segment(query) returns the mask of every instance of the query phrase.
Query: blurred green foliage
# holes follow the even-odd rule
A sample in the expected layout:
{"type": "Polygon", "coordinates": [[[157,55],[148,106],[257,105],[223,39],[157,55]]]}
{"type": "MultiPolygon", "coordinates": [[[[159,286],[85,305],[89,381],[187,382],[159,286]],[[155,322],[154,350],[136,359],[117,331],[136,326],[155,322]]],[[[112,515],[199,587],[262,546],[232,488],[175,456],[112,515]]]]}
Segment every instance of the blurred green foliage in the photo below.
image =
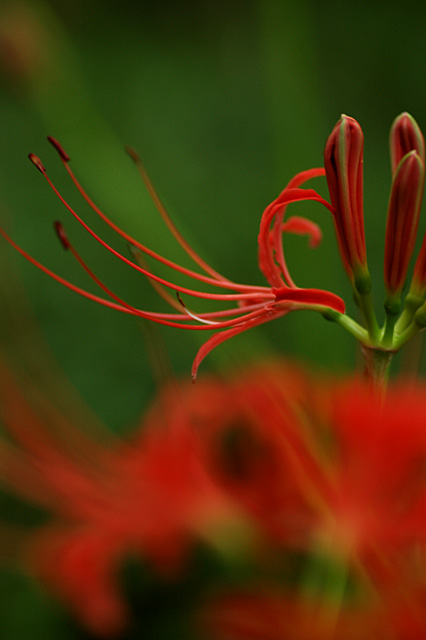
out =
{"type": "MultiPolygon", "coordinates": [[[[417,4],[414,12],[406,3],[266,0],[146,1],[73,0],[0,2],[0,176],[2,224],[34,257],[83,287],[88,279],[59,245],[50,229],[53,220],[60,219],[91,266],[121,296],[146,309],[159,309],[160,300],[148,283],[112,258],[78,227],[25,156],[31,151],[39,155],[64,196],[118,249],[123,244],[100,225],[76,193],[53,150],[44,142],[47,134],[58,138],[72,157],[74,170],[99,205],[130,233],[164,255],[189,264],[160,219],[123,147],[128,144],[138,149],[152,179],[179,228],[216,269],[242,282],[264,284],[257,265],[256,238],[261,212],[297,171],[322,164],[322,146],[342,111],[358,119],[365,132],[365,214],[369,262],[378,306],[383,298],[382,273],[385,218],[390,179],[387,135],[394,116],[406,109],[426,128],[424,33],[426,6],[417,4]]],[[[2,242],[2,317],[8,343],[20,354],[23,334],[11,330],[9,310],[23,295],[14,278],[20,278],[42,331],[61,366],[89,404],[110,428],[125,430],[134,421],[156,386],[148,346],[163,354],[176,374],[189,375],[191,361],[203,337],[172,329],[142,328],[137,320],[104,309],[69,292],[33,268],[2,242]]],[[[200,375],[209,368],[237,363],[262,354],[289,354],[335,370],[352,369],[356,358],[352,338],[314,313],[297,313],[249,333],[222,347],[203,364],[200,375]]],[[[289,238],[285,247],[297,284],[327,288],[343,296],[351,310],[350,292],[337,252],[331,220],[326,211],[311,205],[299,208],[323,226],[324,238],[321,248],[310,252],[304,239],[289,238]]],[[[26,343],[40,340],[34,321],[29,319],[23,330],[26,343]]],[[[324,192],[325,181],[318,180],[318,189],[324,192]]],[[[12,630],[2,637],[19,637],[12,630]]]]}

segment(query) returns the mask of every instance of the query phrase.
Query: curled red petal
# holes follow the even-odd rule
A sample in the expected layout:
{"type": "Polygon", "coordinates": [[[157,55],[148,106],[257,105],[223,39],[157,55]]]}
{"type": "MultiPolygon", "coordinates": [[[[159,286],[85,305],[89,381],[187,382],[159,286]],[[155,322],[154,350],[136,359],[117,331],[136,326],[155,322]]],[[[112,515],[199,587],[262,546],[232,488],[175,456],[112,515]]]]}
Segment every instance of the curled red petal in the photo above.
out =
{"type": "Polygon", "coordinates": [[[317,168],[314,168],[302,171],[296,174],[289,182],[286,187],[286,188],[298,187],[305,182],[311,179],[316,177],[325,176],[325,170],[322,166],[317,168]]]}
{"type": "Polygon", "coordinates": [[[305,189],[298,187],[285,189],[278,199],[272,202],[265,210],[262,216],[261,223],[261,229],[270,225],[275,215],[280,212],[282,207],[290,204],[296,202],[309,200],[318,202],[322,204],[334,214],[334,209],[332,205],[321,196],[318,192],[313,189],[305,189]]]}
{"type": "Polygon", "coordinates": [[[265,310],[264,314],[256,318],[247,321],[237,326],[215,334],[204,343],[199,350],[193,362],[192,371],[191,371],[193,380],[195,381],[200,364],[213,349],[229,339],[249,329],[262,324],[278,317],[285,315],[289,312],[289,309],[276,310],[273,306],[267,306],[265,310]]]}
{"type": "Polygon", "coordinates": [[[307,235],[309,238],[309,246],[313,248],[317,247],[320,243],[322,239],[322,233],[319,225],[310,220],[303,217],[293,216],[286,221],[282,226],[282,231],[299,235],[307,235]]]}
{"type": "Polygon", "coordinates": [[[318,202],[334,213],[333,207],[313,189],[306,189],[295,187],[291,187],[284,190],[277,199],[266,208],[262,216],[258,238],[259,255],[258,253],[259,266],[265,277],[272,286],[279,287],[283,282],[291,287],[292,283],[284,263],[278,266],[275,259],[280,249],[275,244],[271,247],[270,236],[270,227],[277,216],[284,216],[286,207],[290,204],[296,202],[310,200],[318,202]]]}

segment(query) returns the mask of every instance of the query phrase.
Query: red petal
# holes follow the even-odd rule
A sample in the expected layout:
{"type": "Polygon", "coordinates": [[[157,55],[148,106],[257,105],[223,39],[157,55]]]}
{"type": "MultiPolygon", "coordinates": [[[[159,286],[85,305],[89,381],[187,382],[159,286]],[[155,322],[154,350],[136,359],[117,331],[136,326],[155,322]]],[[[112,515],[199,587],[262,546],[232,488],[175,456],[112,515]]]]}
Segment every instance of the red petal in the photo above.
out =
{"type": "Polygon", "coordinates": [[[285,301],[294,302],[300,304],[312,306],[313,305],[326,306],[341,313],[345,313],[345,302],[338,296],[331,292],[319,289],[291,288],[284,287],[272,290],[276,298],[277,302],[285,301]]]}
{"type": "Polygon", "coordinates": [[[215,334],[204,343],[199,350],[193,362],[192,369],[192,378],[195,381],[200,364],[209,353],[217,346],[237,335],[249,329],[262,324],[276,318],[287,314],[290,310],[286,309],[282,310],[277,310],[269,306],[264,308],[266,309],[264,315],[248,321],[236,327],[215,334]]]}
{"type": "Polygon", "coordinates": [[[314,168],[300,172],[297,174],[290,180],[285,189],[296,187],[298,187],[305,182],[311,179],[316,177],[325,176],[325,170],[322,166],[318,168],[314,168]]]}
{"type": "Polygon", "coordinates": [[[270,236],[269,234],[270,226],[276,216],[280,215],[284,215],[286,206],[294,202],[309,200],[317,201],[325,206],[334,214],[334,208],[313,189],[291,188],[287,188],[281,193],[279,197],[266,208],[262,216],[258,238],[259,252],[259,266],[271,286],[280,286],[282,283],[282,277],[287,280],[286,284],[293,285],[288,273],[282,273],[282,267],[278,267],[275,261],[274,251],[276,251],[276,247],[272,248],[270,244],[270,236]]]}
{"type": "Polygon", "coordinates": [[[282,225],[282,231],[299,235],[309,235],[309,246],[313,248],[317,247],[320,243],[322,239],[322,233],[320,227],[315,223],[303,217],[294,216],[282,225]]]}

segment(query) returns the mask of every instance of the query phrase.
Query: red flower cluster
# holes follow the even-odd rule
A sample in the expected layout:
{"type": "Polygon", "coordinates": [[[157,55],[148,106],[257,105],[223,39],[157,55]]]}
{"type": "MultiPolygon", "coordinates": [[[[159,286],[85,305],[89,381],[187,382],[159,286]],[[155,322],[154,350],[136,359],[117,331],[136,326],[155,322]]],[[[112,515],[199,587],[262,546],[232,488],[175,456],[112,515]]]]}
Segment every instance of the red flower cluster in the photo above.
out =
{"type": "Polygon", "coordinates": [[[258,239],[258,261],[269,287],[237,283],[223,276],[210,266],[188,245],[171,220],[134,150],[127,149],[138,168],[158,210],[176,239],[198,267],[198,271],[183,267],[154,252],[121,229],[92,200],[78,181],[70,166],[70,157],[53,137],[47,138],[58,153],[69,175],[83,198],[100,218],[131,246],[134,260],[129,259],[113,248],[96,233],[65,200],[49,177],[43,164],[37,156],[31,153],[29,157],[69,212],[98,242],[118,259],[151,280],[158,292],[174,309],[175,313],[162,313],[139,309],[125,301],[107,287],[85,262],[70,241],[61,223],[55,222],[56,232],[64,248],[70,251],[104,295],[100,296],[82,289],[61,277],[37,261],[11,239],[4,229],[0,228],[2,236],[27,259],[55,280],[81,295],[108,307],[162,324],[184,329],[218,331],[200,349],[194,361],[192,374],[194,378],[202,359],[216,346],[244,331],[295,310],[314,309],[339,324],[358,339],[366,348],[389,352],[389,358],[426,325],[426,240],[416,262],[412,283],[400,318],[402,292],[415,243],[424,184],[425,152],[423,136],[416,122],[409,114],[404,113],[393,122],[390,136],[392,177],[386,232],[384,277],[386,290],[386,319],[382,328],[377,321],[371,295],[371,281],[368,269],[363,216],[363,133],[357,120],[343,115],[326,142],[323,167],[298,173],[262,214],[258,239]],[[286,263],[282,240],[284,233],[308,234],[312,248],[321,241],[321,233],[317,225],[303,217],[285,218],[289,204],[309,200],[320,203],[330,211],[333,217],[342,260],[349,277],[365,323],[365,328],[347,316],[343,300],[329,291],[298,287],[293,280],[286,263]],[[146,255],[177,272],[188,276],[195,281],[214,288],[213,292],[185,287],[155,274],[145,263],[146,255]],[[187,308],[182,299],[182,295],[229,304],[220,310],[196,313],[187,308]],[[330,195],[331,205],[313,189],[302,187],[307,180],[326,175],[330,195]],[[177,298],[172,297],[168,290],[175,291],[177,298]]]}
{"type": "Polygon", "coordinates": [[[199,619],[205,636],[219,639],[283,638],[291,631],[294,640],[331,638],[401,640],[422,637],[426,631],[426,579],[421,568],[426,559],[426,395],[423,387],[395,386],[384,400],[359,381],[320,380],[296,367],[270,361],[228,380],[207,377],[195,386],[188,383],[165,388],[130,440],[97,441],[57,416],[44,401],[37,411],[2,365],[1,419],[9,439],[2,441],[0,474],[10,490],[50,512],[48,522],[30,531],[25,555],[33,571],[98,635],[115,635],[125,626],[129,615],[117,581],[117,571],[123,558],[130,553],[148,562],[165,578],[185,572],[194,543],[205,544],[227,557],[238,554],[262,576],[227,595],[227,584],[199,619]],[[286,570],[299,558],[298,570],[286,570]]]}

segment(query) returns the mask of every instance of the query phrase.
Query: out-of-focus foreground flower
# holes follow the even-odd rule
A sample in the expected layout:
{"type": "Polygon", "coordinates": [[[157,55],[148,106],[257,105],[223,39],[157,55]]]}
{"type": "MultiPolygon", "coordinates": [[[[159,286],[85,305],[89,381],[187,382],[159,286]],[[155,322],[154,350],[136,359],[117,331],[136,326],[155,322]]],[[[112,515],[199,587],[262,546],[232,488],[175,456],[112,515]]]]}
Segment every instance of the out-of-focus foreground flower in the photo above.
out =
{"type": "MultiPolygon", "coordinates": [[[[35,389],[32,382],[19,384],[5,365],[1,362],[0,417],[4,435],[0,447],[0,475],[8,489],[47,512],[46,524],[30,530],[21,552],[28,566],[95,633],[108,636],[117,634],[127,625],[129,613],[118,585],[118,571],[123,560],[132,555],[149,563],[158,575],[175,579],[190,548],[190,543],[200,539],[219,546],[229,544],[223,537],[226,531],[245,538],[244,513],[209,475],[204,465],[199,437],[189,421],[185,398],[181,401],[170,389],[166,402],[172,402],[173,412],[159,410],[155,416],[147,416],[130,440],[122,441],[102,433],[100,439],[86,433],[83,425],[74,425],[54,408],[40,390],[27,396],[24,389],[35,389]]],[[[197,398],[201,403],[212,402],[222,406],[222,395],[230,402],[219,383],[207,381],[198,387],[197,398]]]]}
{"type": "Polygon", "coordinates": [[[93,632],[102,636],[119,634],[131,620],[117,575],[121,563],[129,554],[151,565],[162,579],[181,580],[191,569],[192,552],[200,543],[230,565],[237,560],[248,568],[242,579],[204,577],[204,605],[193,603],[199,638],[231,639],[331,638],[401,640],[423,636],[426,631],[426,581],[423,569],[426,558],[426,396],[424,387],[396,385],[384,399],[358,380],[319,379],[295,366],[270,361],[227,379],[205,378],[196,385],[185,383],[165,387],[130,439],[98,441],[52,409],[47,402],[28,398],[6,367],[2,364],[1,417],[5,435],[1,445],[0,474],[7,489],[46,510],[46,523],[30,529],[22,545],[22,560],[93,632]]]}
{"type": "MultiPolygon", "coordinates": [[[[202,616],[202,625],[207,637],[228,640],[255,638],[272,640],[290,637],[295,640],[364,639],[405,640],[423,637],[426,631],[426,582],[424,573],[426,521],[425,431],[426,407],[424,388],[415,389],[402,385],[394,386],[384,402],[362,383],[352,380],[342,384],[330,380],[324,385],[312,380],[299,390],[300,395],[287,394],[279,384],[279,371],[265,372],[265,385],[252,404],[259,423],[267,415],[263,429],[258,431],[262,442],[272,439],[274,454],[262,470],[270,491],[257,495],[257,506],[251,495],[251,509],[270,545],[272,571],[268,578],[262,577],[213,597],[202,616]],[[294,569],[296,549],[298,561],[294,569]]],[[[254,398],[256,387],[252,378],[250,397],[254,398]]]]}

